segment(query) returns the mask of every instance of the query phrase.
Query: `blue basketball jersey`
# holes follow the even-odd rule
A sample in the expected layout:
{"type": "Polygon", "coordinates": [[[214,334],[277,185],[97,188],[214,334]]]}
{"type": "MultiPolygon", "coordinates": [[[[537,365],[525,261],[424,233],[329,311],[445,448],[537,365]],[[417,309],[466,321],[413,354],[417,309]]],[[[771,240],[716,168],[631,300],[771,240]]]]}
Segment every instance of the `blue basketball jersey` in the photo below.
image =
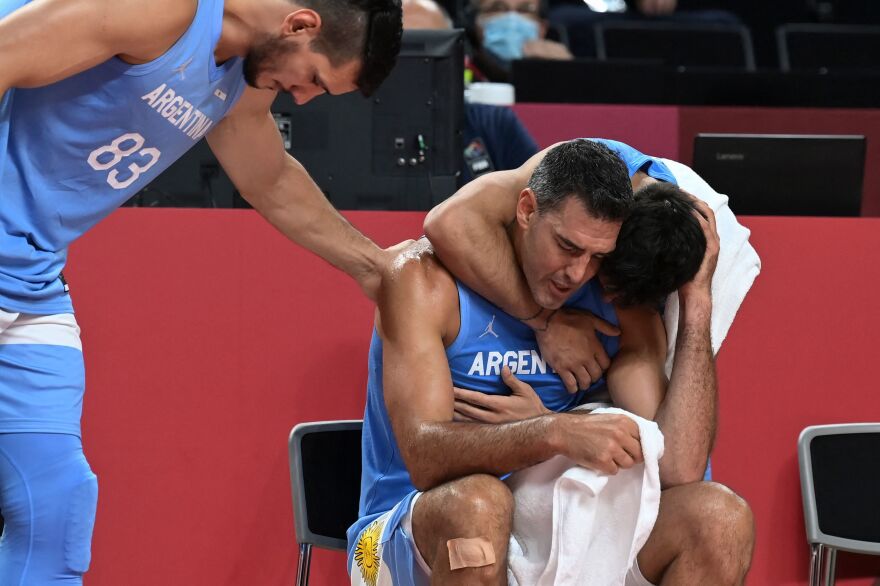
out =
{"type": "MultiPolygon", "coordinates": [[[[501,368],[506,364],[516,376],[533,387],[547,408],[557,412],[569,410],[584,400],[586,396],[606,385],[603,377],[587,390],[572,395],[568,394],[559,378],[545,363],[530,329],[460,283],[458,284],[461,328],[456,339],[446,350],[454,386],[491,394],[510,394],[500,375],[501,368]]],[[[382,342],[374,330],[370,348],[367,395],[362,442],[362,477],[359,519],[348,531],[349,564],[358,535],[366,526],[415,490],[398,449],[385,407],[382,389],[382,342]]],[[[641,170],[656,179],[677,184],[669,168],[662,162],[618,141],[594,138],[590,139],[603,144],[619,155],[626,165],[630,176],[641,170]]],[[[610,323],[619,324],[613,306],[602,299],[599,281],[594,279],[579,290],[565,305],[588,310],[610,323]]],[[[596,332],[610,358],[618,352],[618,339],[596,332]]],[[[400,508],[395,518],[389,519],[383,531],[382,540],[389,539],[407,508],[400,508]]]]}
{"type": "MultiPolygon", "coordinates": [[[[241,59],[235,58],[217,66],[213,52],[222,30],[223,0],[199,0],[197,11],[189,28],[163,56],[145,64],[129,65],[116,57],[71,77],[41,88],[11,88],[0,103],[0,186],[3,200],[0,209],[0,309],[35,314],[67,313],[73,309],[59,277],[66,260],[67,248],[74,240],[141,189],[201,139],[226,115],[244,90],[241,59]]],[[[0,16],[24,4],[19,0],[0,0],[0,16]]]]}
{"type": "Polygon", "coordinates": [[[601,143],[619,155],[626,165],[631,178],[637,171],[642,171],[656,179],[677,185],[677,182],[667,165],[658,159],[644,154],[630,146],[624,143],[617,141],[608,139],[592,138],[593,141],[601,143]]]}
{"type": "MultiPolygon", "coordinates": [[[[501,368],[507,365],[518,378],[532,386],[547,408],[557,412],[566,411],[583,402],[586,397],[605,386],[604,379],[600,379],[587,390],[572,394],[567,392],[561,380],[542,358],[533,331],[520,321],[510,316],[459,282],[458,290],[461,325],[456,340],[445,350],[454,386],[490,394],[511,394],[501,378],[501,368]]],[[[348,531],[350,551],[361,529],[390,509],[415,489],[397,446],[384,402],[382,367],[382,341],[374,330],[370,348],[367,396],[362,439],[362,477],[359,519],[348,531]]],[[[612,305],[604,301],[598,280],[594,279],[581,288],[566,302],[566,306],[584,309],[617,326],[617,316],[612,305]]],[[[596,332],[610,358],[618,352],[618,338],[596,332]]],[[[388,538],[400,518],[388,520],[383,536],[388,538]]]]}

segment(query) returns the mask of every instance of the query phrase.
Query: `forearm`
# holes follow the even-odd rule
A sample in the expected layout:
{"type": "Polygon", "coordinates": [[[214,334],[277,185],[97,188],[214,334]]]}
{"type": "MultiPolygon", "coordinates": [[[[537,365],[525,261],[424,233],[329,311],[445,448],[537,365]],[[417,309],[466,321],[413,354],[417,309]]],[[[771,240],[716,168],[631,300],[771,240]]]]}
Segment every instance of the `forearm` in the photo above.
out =
{"type": "Polygon", "coordinates": [[[332,206],[301,164],[287,156],[281,178],[267,193],[246,196],[257,211],[290,240],[313,252],[334,266],[357,279],[363,275],[377,270],[380,249],[372,241],[357,230],[332,206]]]}
{"type": "Polygon", "coordinates": [[[537,315],[542,309],[534,300],[517,261],[507,230],[515,215],[516,197],[519,193],[521,180],[516,172],[506,171],[491,174],[477,179],[462,188],[458,193],[429,212],[424,223],[424,232],[431,242],[438,257],[453,275],[479,294],[488,299],[510,315],[523,319],[537,315]]]}
{"type": "Polygon", "coordinates": [[[420,490],[427,490],[448,481],[472,474],[482,473],[500,476],[545,461],[560,452],[555,437],[555,415],[547,415],[518,422],[505,424],[491,424],[448,422],[426,422],[418,425],[409,434],[409,441],[401,443],[402,452],[414,485],[420,490]]]}
{"type": "Polygon", "coordinates": [[[523,320],[536,316],[542,309],[534,300],[523,275],[515,260],[515,253],[504,226],[486,224],[484,219],[474,215],[472,222],[462,222],[452,229],[439,242],[428,233],[437,255],[455,276],[480,295],[494,303],[508,314],[523,320]],[[472,252],[479,250],[483,259],[477,258],[472,252]],[[479,235],[480,239],[474,239],[471,235],[479,235]]]}
{"type": "Polygon", "coordinates": [[[714,441],[717,424],[717,380],[711,344],[710,325],[712,304],[710,295],[708,291],[693,294],[681,299],[681,306],[675,360],[666,396],[658,411],[656,420],[665,437],[665,451],[660,463],[661,484],[668,486],[698,481],[702,478],[714,441]]]}

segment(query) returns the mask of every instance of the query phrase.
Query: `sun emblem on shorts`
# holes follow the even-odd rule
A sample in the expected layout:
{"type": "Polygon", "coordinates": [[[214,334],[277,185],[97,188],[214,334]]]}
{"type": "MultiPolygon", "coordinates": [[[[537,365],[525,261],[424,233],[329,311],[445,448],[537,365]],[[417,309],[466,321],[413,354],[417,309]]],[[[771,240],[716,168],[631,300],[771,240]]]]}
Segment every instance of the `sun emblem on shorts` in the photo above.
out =
{"type": "Polygon", "coordinates": [[[354,558],[361,573],[363,579],[366,584],[370,586],[376,586],[379,573],[380,564],[379,551],[378,553],[379,542],[384,525],[384,521],[376,520],[365,529],[361,533],[356,546],[354,558]]]}

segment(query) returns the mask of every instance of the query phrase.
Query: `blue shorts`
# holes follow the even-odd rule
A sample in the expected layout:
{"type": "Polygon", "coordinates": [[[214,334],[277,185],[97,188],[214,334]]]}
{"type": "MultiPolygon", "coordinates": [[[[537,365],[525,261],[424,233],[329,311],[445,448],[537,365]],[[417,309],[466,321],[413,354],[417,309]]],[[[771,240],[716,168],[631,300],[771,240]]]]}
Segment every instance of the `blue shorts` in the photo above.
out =
{"type": "Polygon", "coordinates": [[[85,380],[82,349],[79,335],[80,331],[73,314],[35,315],[6,312],[0,308],[0,433],[61,433],[79,436],[85,380]]]}
{"type": "Polygon", "coordinates": [[[0,310],[0,508],[5,524],[0,544],[0,584],[19,585],[27,584],[79,586],[90,562],[90,550],[97,503],[97,480],[83,454],[80,427],[85,378],[79,328],[73,314],[41,315],[22,314],[0,310]]]}
{"type": "Polygon", "coordinates": [[[359,533],[352,549],[349,553],[349,571],[352,586],[429,586],[431,570],[419,552],[412,531],[412,510],[421,493],[414,491],[408,495],[391,510],[383,514],[369,524],[359,533]]]}

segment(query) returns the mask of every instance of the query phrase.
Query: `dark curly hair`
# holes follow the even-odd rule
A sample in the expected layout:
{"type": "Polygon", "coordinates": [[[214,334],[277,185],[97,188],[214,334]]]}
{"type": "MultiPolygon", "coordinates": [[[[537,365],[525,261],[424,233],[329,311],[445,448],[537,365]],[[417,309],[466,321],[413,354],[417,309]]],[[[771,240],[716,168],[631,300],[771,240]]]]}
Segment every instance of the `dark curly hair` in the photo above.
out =
{"type": "Polygon", "coordinates": [[[528,185],[535,194],[538,212],[542,214],[555,209],[569,196],[577,197],[592,215],[603,220],[619,221],[627,217],[633,202],[632,186],[625,164],[617,154],[601,143],[583,139],[577,139],[560,144],[549,150],[531,176],[528,185]]]}
{"type": "Polygon", "coordinates": [[[370,96],[389,75],[394,66],[401,47],[402,29],[402,15],[401,0],[295,0],[298,4],[316,11],[322,18],[322,31],[310,44],[311,49],[325,55],[334,67],[358,58],[363,60],[356,84],[363,95],[370,96]]]}
{"type": "Polygon", "coordinates": [[[692,197],[674,185],[667,183],[654,183],[635,192],[635,204],[629,216],[622,224],[615,250],[602,261],[600,273],[605,290],[615,296],[615,303],[622,306],[647,305],[659,307],[668,295],[693,278],[700,266],[706,249],[706,240],[699,222],[693,213],[696,209],[692,197]]]}

